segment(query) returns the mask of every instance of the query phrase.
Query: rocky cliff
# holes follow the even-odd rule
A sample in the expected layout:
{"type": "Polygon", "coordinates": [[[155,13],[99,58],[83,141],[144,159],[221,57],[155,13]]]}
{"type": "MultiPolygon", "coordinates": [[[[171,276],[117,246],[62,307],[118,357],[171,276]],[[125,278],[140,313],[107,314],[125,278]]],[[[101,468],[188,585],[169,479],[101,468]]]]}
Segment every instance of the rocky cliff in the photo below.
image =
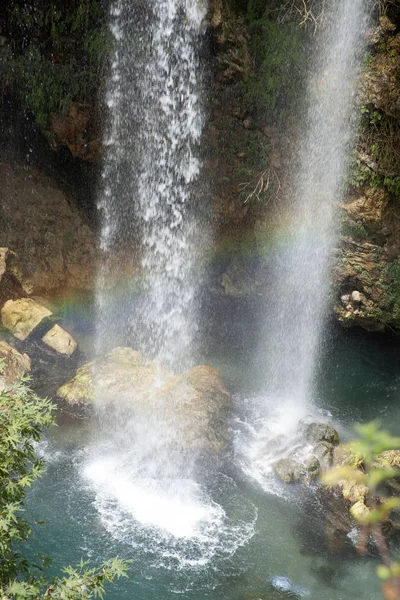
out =
{"type": "Polygon", "coordinates": [[[348,193],[345,202],[340,206],[342,225],[342,243],[336,254],[335,269],[335,284],[338,291],[334,309],[338,319],[345,326],[357,324],[367,329],[380,330],[400,327],[400,120],[400,36],[397,25],[386,16],[381,16],[378,27],[371,33],[369,50],[360,80],[357,107],[359,115],[359,130],[348,176],[348,193]]]}
{"type": "MultiPolygon", "coordinates": [[[[206,178],[211,184],[211,219],[215,242],[209,257],[214,265],[211,288],[221,294],[238,297],[263,294],[259,273],[268,278],[268,249],[280,224],[277,215],[288,192],[288,173],[294,168],[298,117],[302,99],[304,68],[323,4],[310,1],[308,13],[301,12],[302,3],[273,0],[210,0],[207,28],[208,35],[209,87],[207,98],[207,123],[202,144],[206,178]]],[[[341,204],[342,239],[335,253],[332,292],[333,315],[345,326],[358,325],[371,330],[400,329],[400,120],[400,14],[395,3],[380,2],[381,9],[388,5],[370,36],[357,98],[359,129],[348,177],[346,200],[341,204]]],[[[21,0],[0,9],[0,71],[4,106],[19,100],[27,119],[35,121],[53,151],[67,153],[72,162],[99,164],[101,153],[101,119],[99,115],[102,82],[110,50],[110,39],[106,31],[105,3],[73,0],[67,6],[59,1],[51,27],[45,1],[36,5],[41,16],[36,27],[27,17],[27,2],[21,0]],[[88,78],[84,86],[79,85],[86,71],[88,78]]],[[[83,288],[91,286],[94,261],[93,235],[82,216],[74,213],[72,202],[36,171],[17,171],[4,163],[0,166],[2,179],[10,181],[2,190],[1,243],[15,249],[26,269],[25,281],[36,293],[44,289],[83,288]]]]}

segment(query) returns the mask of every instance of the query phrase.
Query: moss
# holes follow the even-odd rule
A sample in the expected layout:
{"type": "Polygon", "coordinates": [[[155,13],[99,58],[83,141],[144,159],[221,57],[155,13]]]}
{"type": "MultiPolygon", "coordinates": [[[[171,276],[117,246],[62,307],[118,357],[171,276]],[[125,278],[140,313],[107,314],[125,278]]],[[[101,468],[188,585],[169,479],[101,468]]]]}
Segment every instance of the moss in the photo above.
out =
{"type": "Polygon", "coordinates": [[[364,226],[360,223],[350,218],[346,214],[342,221],[342,235],[348,236],[357,241],[363,241],[368,237],[368,233],[364,226]]]}
{"type": "Polygon", "coordinates": [[[395,197],[400,199],[400,176],[395,176],[397,177],[384,177],[383,182],[384,187],[386,187],[390,193],[394,195],[395,197]]]}
{"type": "Polygon", "coordinates": [[[105,23],[105,13],[100,0],[73,0],[67,4],[61,0],[53,0],[49,2],[37,0],[34,11],[27,0],[18,0],[7,7],[5,31],[12,41],[11,45],[0,58],[0,72],[5,81],[17,91],[33,114],[36,121],[44,130],[47,126],[50,113],[54,111],[67,111],[73,102],[87,102],[93,98],[98,86],[105,58],[109,53],[112,45],[111,36],[105,23]]]}
{"type": "Polygon", "coordinates": [[[283,123],[294,100],[299,98],[299,91],[301,87],[302,75],[306,61],[304,47],[304,33],[295,22],[279,23],[273,18],[273,13],[267,8],[260,17],[260,11],[255,9],[254,4],[250,1],[247,14],[247,19],[251,41],[251,47],[255,68],[255,72],[246,85],[246,94],[248,102],[254,105],[255,110],[266,118],[272,118],[279,122],[283,123]]]}

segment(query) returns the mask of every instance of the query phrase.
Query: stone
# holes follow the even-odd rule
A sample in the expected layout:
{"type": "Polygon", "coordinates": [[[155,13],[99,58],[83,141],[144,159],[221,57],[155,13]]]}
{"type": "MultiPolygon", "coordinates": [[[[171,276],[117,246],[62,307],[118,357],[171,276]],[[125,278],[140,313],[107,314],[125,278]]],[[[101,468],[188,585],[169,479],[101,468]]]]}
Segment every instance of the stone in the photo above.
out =
{"type": "Polygon", "coordinates": [[[334,446],[339,445],[339,436],[336,430],[328,423],[326,423],[315,421],[302,420],[299,424],[300,430],[302,434],[308,442],[314,446],[317,446],[319,442],[326,442],[334,446]]]}
{"type": "Polygon", "coordinates": [[[68,356],[72,355],[77,348],[77,344],[71,335],[57,324],[56,324],[43,336],[42,340],[45,344],[57,352],[68,356]]]}
{"type": "Polygon", "coordinates": [[[1,317],[4,327],[12,332],[15,337],[20,340],[25,340],[44,319],[52,315],[51,311],[36,302],[30,298],[22,298],[17,300],[11,300],[7,301],[1,310],[1,317]]]}
{"type": "Polygon", "coordinates": [[[294,483],[301,482],[304,478],[306,474],[306,469],[304,465],[299,461],[293,458],[289,457],[287,458],[283,458],[277,461],[274,466],[274,471],[281,480],[286,483],[294,483]]]}
{"type": "Polygon", "coordinates": [[[307,474],[307,479],[310,480],[315,479],[321,475],[321,466],[320,462],[316,456],[312,455],[308,456],[305,461],[305,466],[307,474]]]}
{"type": "Polygon", "coordinates": [[[350,509],[350,514],[351,514],[353,518],[362,523],[364,521],[363,520],[367,519],[370,513],[370,510],[365,504],[362,500],[359,500],[353,504],[350,509]]]}
{"type": "Polygon", "coordinates": [[[318,443],[313,449],[314,454],[325,467],[331,466],[333,459],[333,445],[323,441],[318,443]]]}
{"type": "Polygon", "coordinates": [[[117,405],[126,407],[132,411],[138,420],[152,417],[164,424],[169,437],[168,443],[174,448],[181,449],[209,450],[215,452],[221,452],[227,440],[227,417],[231,404],[231,398],[224,386],[219,372],[208,366],[197,366],[182,374],[171,374],[157,361],[146,361],[141,353],[131,348],[123,348],[119,347],[99,358],[80,367],[75,377],[60,388],[57,393],[60,398],[72,405],[76,404],[90,407],[95,401],[111,411],[117,405]],[[168,428],[168,422],[173,423],[173,427],[168,428]]]}
{"type": "Polygon", "coordinates": [[[7,259],[9,255],[10,251],[9,249],[4,247],[0,247],[0,283],[2,279],[7,268],[7,259]]]}
{"type": "Polygon", "coordinates": [[[22,354],[16,350],[4,341],[0,341],[0,358],[3,362],[3,369],[0,379],[3,384],[3,389],[17,382],[23,375],[31,370],[31,362],[29,357],[26,353],[22,354]]]}
{"type": "Polygon", "coordinates": [[[357,303],[361,302],[361,295],[359,291],[353,291],[351,294],[351,299],[352,301],[357,303]]]}

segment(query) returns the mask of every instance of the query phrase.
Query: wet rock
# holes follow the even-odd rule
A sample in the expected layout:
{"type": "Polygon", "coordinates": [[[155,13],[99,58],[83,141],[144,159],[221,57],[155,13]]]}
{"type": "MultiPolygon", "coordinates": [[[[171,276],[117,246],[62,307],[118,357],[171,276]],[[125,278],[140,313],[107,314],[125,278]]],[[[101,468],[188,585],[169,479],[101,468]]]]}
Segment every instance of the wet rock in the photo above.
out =
{"type": "Polygon", "coordinates": [[[302,420],[299,425],[300,430],[305,439],[313,446],[317,446],[321,441],[335,446],[339,444],[339,437],[337,432],[330,424],[316,421],[312,421],[302,420]]]}
{"type": "Polygon", "coordinates": [[[17,382],[20,378],[23,375],[31,370],[31,362],[29,357],[26,353],[22,354],[10,346],[7,342],[1,341],[0,344],[0,359],[3,363],[2,373],[0,377],[0,381],[4,389],[17,382]]]}
{"type": "Polygon", "coordinates": [[[274,472],[284,483],[309,483],[320,475],[321,471],[319,460],[315,456],[309,455],[303,460],[295,456],[283,458],[277,461],[274,465],[274,472]]]}
{"type": "Polygon", "coordinates": [[[354,552],[354,547],[349,536],[350,532],[354,530],[356,523],[349,510],[349,504],[337,490],[329,489],[322,485],[318,490],[319,503],[322,508],[322,521],[320,525],[323,529],[328,546],[331,551],[340,551],[347,547],[349,551],[354,552]]]}
{"type": "Polygon", "coordinates": [[[307,457],[305,461],[306,473],[306,478],[309,482],[310,481],[319,477],[321,473],[321,465],[319,460],[316,456],[310,455],[312,456],[307,457]]]}
{"type": "Polygon", "coordinates": [[[274,467],[274,471],[281,480],[286,483],[293,483],[300,482],[305,476],[306,471],[304,466],[300,462],[293,458],[283,458],[275,463],[274,467]]]}
{"type": "Polygon", "coordinates": [[[71,335],[66,331],[58,325],[56,324],[46,333],[42,340],[45,344],[60,354],[69,356],[73,354],[77,347],[77,344],[71,335]]]}
{"type": "Polygon", "coordinates": [[[52,315],[51,311],[36,302],[30,298],[22,298],[17,300],[8,300],[1,310],[1,317],[3,326],[7,329],[11,331],[14,336],[20,340],[25,340],[44,319],[52,315]]]}
{"type": "Polygon", "coordinates": [[[111,409],[117,405],[127,407],[139,419],[148,415],[154,415],[165,423],[166,430],[171,434],[170,445],[178,448],[203,449],[218,452],[222,450],[227,440],[226,420],[231,404],[231,398],[224,386],[217,370],[207,366],[198,366],[182,374],[171,374],[157,361],[146,361],[142,354],[130,348],[116,348],[104,356],[79,368],[75,377],[58,390],[58,396],[70,404],[81,404],[90,406],[95,400],[106,409],[111,409]],[[173,426],[168,428],[170,422],[173,426]]]}
{"type": "Polygon", "coordinates": [[[313,448],[313,452],[320,462],[326,468],[332,465],[333,460],[333,456],[334,448],[332,444],[325,442],[320,442],[313,448]]]}

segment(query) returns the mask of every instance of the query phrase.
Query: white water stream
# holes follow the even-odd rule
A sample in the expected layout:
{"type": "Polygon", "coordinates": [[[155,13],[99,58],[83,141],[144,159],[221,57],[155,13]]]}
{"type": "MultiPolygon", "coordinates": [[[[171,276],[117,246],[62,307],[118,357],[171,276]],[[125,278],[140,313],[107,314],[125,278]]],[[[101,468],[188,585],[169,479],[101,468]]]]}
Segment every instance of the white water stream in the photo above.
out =
{"type": "MultiPolygon", "coordinates": [[[[160,360],[164,366],[179,372],[192,363],[193,346],[197,328],[198,270],[202,245],[206,242],[200,216],[204,202],[199,176],[201,166],[197,154],[203,123],[201,96],[202,70],[199,60],[203,45],[202,23],[207,5],[200,0],[152,0],[148,2],[118,0],[111,7],[111,28],[116,42],[108,88],[109,124],[99,207],[103,212],[101,243],[103,265],[99,275],[97,293],[98,315],[97,353],[102,353],[112,345],[133,345],[148,358],[160,360]]],[[[140,417],[128,406],[102,411],[102,397],[98,404],[99,429],[89,449],[83,473],[96,494],[96,505],[106,528],[118,538],[135,540],[141,527],[149,527],[161,539],[193,540],[199,562],[212,556],[221,536],[226,538],[230,527],[224,510],[210,498],[204,486],[198,483],[194,469],[197,454],[174,448],[174,428],[180,427],[172,406],[167,418],[156,409],[140,417]]],[[[241,543],[249,534],[245,523],[242,534],[240,526],[232,544],[241,543]]]]}
{"type": "Polygon", "coordinates": [[[272,260],[273,264],[268,305],[265,309],[266,323],[262,353],[265,357],[265,394],[255,402],[259,421],[253,432],[253,443],[246,442],[251,465],[262,456],[263,469],[285,451],[286,443],[293,449],[293,437],[300,419],[317,411],[315,384],[324,337],[327,308],[331,277],[331,261],[338,234],[336,219],[337,207],[342,198],[345,177],[356,121],[353,109],[368,21],[368,3],[364,0],[337,0],[326,4],[326,13],[316,41],[314,59],[310,65],[305,114],[298,117],[302,119],[299,158],[295,160],[291,177],[291,196],[283,205],[281,217],[281,239],[272,260]]]}
{"type": "Polygon", "coordinates": [[[109,123],[102,179],[102,189],[98,205],[102,212],[101,246],[103,261],[97,288],[98,318],[98,352],[124,341],[129,345],[133,343],[146,355],[178,368],[190,362],[193,338],[196,331],[196,305],[199,277],[193,277],[199,262],[200,239],[205,235],[200,231],[199,210],[204,202],[199,181],[200,164],[197,154],[203,123],[201,98],[202,72],[199,61],[203,38],[202,25],[206,8],[201,0],[152,0],[148,2],[114,1],[111,11],[111,28],[114,35],[115,49],[107,91],[109,123]]]}

